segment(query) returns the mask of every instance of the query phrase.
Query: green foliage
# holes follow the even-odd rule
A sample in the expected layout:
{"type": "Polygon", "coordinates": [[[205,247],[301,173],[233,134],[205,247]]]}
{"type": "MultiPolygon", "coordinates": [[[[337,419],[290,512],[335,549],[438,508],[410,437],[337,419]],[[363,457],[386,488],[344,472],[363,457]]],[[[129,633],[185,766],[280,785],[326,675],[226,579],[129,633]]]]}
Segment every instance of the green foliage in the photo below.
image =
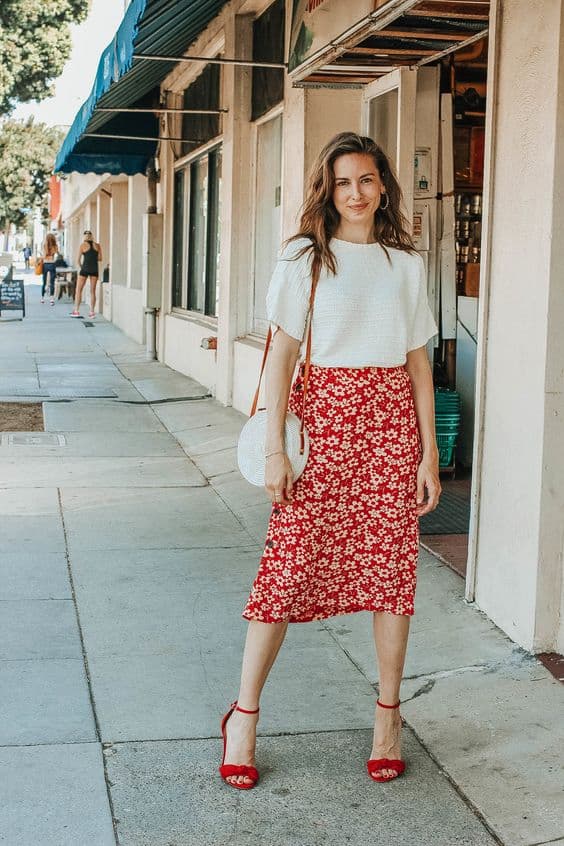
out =
{"type": "Polygon", "coordinates": [[[46,99],[52,92],[52,82],[62,71],[71,49],[69,23],[77,23],[85,19],[89,6],[89,0],[0,0],[0,115],[10,113],[18,102],[46,99]]]}
{"type": "Polygon", "coordinates": [[[24,223],[29,210],[41,205],[44,218],[47,214],[46,206],[49,178],[52,173],[56,154],[65,134],[59,129],[36,122],[31,118],[25,121],[5,120],[0,124],[0,230],[5,230],[10,223],[20,225],[24,223]]]}

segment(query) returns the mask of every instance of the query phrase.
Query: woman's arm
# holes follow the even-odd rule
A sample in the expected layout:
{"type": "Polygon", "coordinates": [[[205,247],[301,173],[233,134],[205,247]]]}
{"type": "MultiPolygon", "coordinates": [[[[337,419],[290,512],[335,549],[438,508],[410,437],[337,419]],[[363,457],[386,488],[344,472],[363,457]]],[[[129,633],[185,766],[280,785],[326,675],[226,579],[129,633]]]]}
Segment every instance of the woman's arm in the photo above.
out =
{"type": "Polygon", "coordinates": [[[81,266],[81,258],[83,254],[84,250],[84,243],[81,243],[78,254],[77,264],[80,269],[81,266]]]}
{"type": "Polygon", "coordinates": [[[417,515],[421,516],[432,511],[437,507],[441,489],[439,477],[438,452],[435,434],[434,403],[434,390],[431,370],[425,346],[411,351],[407,355],[406,369],[410,379],[422,448],[422,459],[418,469],[417,484],[417,515]],[[428,499],[424,501],[426,487],[428,499]]]}
{"type": "Polygon", "coordinates": [[[292,499],[293,474],[290,462],[285,452],[284,431],[288,402],[292,379],[299,354],[300,342],[287,334],[280,327],[275,333],[271,347],[267,369],[266,390],[267,423],[266,446],[266,454],[275,453],[266,459],[265,487],[272,501],[288,504],[292,499]]]}
{"type": "Polygon", "coordinates": [[[96,244],[96,249],[98,253],[98,258],[99,262],[102,262],[102,252],[100,244],[96,244]]]}

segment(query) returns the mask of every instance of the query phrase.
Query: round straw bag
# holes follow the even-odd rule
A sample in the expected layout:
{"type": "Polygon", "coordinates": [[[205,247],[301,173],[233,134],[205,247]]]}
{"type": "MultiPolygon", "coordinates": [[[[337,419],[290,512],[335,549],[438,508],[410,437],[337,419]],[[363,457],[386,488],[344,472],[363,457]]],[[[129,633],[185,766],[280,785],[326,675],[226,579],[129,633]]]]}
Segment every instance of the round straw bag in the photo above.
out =
{"type": "MultiPolygon", "coordinates": [[[[265,449],[267,416],[266,410],[262,409],[251,416],[244,426],[239,437],[237,453],[238,465],[241,473],[247,481],[256,486],[265,486],[265,449]]],[[[303,428],[303,451],[301,447],[302,438],[300,417],[288,411],[285,422],[285,449],[293,469],[294,480],[300,476],[305,468],[309,453],[309,439],[307,431],[303,428]]]]}

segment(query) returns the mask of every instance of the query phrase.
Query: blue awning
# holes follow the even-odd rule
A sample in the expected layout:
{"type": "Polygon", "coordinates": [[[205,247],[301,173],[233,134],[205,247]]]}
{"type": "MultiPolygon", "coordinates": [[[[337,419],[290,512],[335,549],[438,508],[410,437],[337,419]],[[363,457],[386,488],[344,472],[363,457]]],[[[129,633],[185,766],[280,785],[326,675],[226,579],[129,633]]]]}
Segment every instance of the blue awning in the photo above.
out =
{"type": "Polygon", "coordinates": [[[102,53],[93,87],[90,95],[77,114],[56,159],[55,172],[129,174],[144,173],[155,153],[158,141],[158,120],[153,112],[137,113],[101,112],[99,108],[158,107],[160,83],[175,66],[175,62],[168,62],[134,59],[133,54],[181,56],[225,5],[226,0],[132,0],[112,41],[102,53]],[[95,134],[138,136],[152,140],[126,140],[91,137],[95,134]]]}

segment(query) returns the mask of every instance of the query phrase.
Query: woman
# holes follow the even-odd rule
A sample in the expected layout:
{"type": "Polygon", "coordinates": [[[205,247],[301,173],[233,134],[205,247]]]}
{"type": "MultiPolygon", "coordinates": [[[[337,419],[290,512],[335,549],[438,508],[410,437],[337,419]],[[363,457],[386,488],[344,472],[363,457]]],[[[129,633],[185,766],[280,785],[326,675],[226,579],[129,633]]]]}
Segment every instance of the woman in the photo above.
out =
{"type": "Polygon", "coordinates": [[[96,315],[96,290],[99,273],[99,264],[102,260],[102,253],[100,245],[93,240],[92,232],[86,229],[83,234],[84,238],[79,250],[78,259],[79,271],[75,296],[75,304],[74,309],[71,313],[71,317],[80,318],[80,306],[84,287],[88,278],[90,278],[91,306],[88,317],[93,319],[96,315]]]}
{"type": "Polygon", "coordinates": [[[58,252],[58,246],[56,238],[52,233],[48,233],[43,246],[42,255],[42,278],[41,303],[45,303],[45,296],[48,280],[49,279],[50,306],[54,306],[55,302],[54,298],[55,286],[56,266],[55,264],[58,252]]]}
{"type": "Polygon", "coordinates": [[[263,558],[243,615],[249,622],[238,698],[223,719],[224,755],[220,772],[225,782],[239,789],[253,788],[259,779],[254,760],[260,694],[283,641],[289,622],[303,622],[364,610],[373,611],[373,627],[379,666],[379,693],[368,773],[376,781],[388,781],[404,772],[400,746],[399,694],[414,596],[418,541],[418,518],[436,508],[440,492],[438,456],[434,430],[434,391],[425,345],[438,331],[428,306],[423,261],[415,251],[400,209],[401,191],[385,154],[371,139],[343,132],[323,148],[311,174],[298,234],[289,241],[274,272],[267,299],[268,316],[275,329],[267,379],[266,489],[273,504],[263,558]],[[294,483],[291,466],[284,450],[283,428],[286,409],[301,413],[302,369],[289,390],[306,325],[313,276],[318,278],[313,307],[311,364],[304,421],[310,437],[310,455],[303,475],[294,483]]]}

